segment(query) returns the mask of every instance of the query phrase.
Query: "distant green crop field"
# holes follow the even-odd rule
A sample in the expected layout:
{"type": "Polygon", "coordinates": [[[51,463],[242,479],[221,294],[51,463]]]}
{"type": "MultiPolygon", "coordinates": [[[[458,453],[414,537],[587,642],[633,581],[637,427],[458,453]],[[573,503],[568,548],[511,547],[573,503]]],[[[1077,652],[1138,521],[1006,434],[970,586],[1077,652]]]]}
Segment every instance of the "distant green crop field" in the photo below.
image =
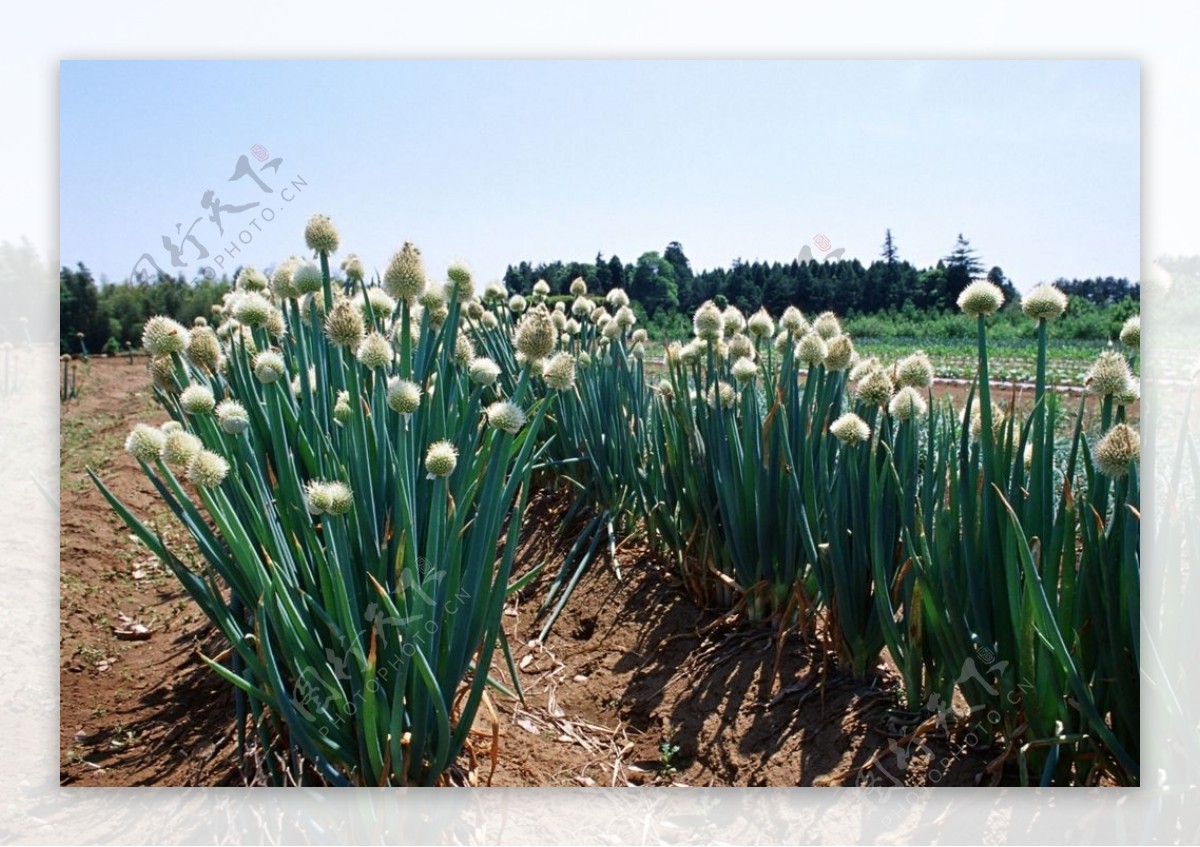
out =
{"type": "MultiPolygon", "coordinates": [[[[864,356],[874,355],[885,361],[895,360],[919,349],[924,350],[933,360],[938,378],[972,378],[977,366],[977,347],[974,339],[884,339],[855,338],[856,349],[864,356]]],[[[1047,378],[1052,382],[1062,385],[1081,385],[1089,367],[1099,353],[1108,348],[1107,342],[1053,341],[1048,346],[1047,378]]],[[[1036,344],[1032,342],[993,340],[988,343],[992,379],[1002,381],[1033,382],[1036,370],[1036,344]]]]}

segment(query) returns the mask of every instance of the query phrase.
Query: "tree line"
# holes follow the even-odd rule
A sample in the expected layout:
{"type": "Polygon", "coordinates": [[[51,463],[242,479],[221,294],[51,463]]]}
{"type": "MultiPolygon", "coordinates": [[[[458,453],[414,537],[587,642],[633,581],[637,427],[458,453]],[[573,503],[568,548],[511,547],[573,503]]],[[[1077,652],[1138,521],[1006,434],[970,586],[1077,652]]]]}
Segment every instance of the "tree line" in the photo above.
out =
{"type": "MultiPolygon", "coordinates": [[[[645,324],[658,335],[679,335],[687,332],[693,311],[707,299],[733,304],[748,314],[763,305],[776,316],[791,304],[810,314],[831,310],[853,321],[863,335],[905,337],[930,333],[941,336],[957,314],[956,297],[972,279],[985,277],[1002,286],[1014,328],[1017,324],[1019,293],[998,265],[988,268],[966,238],[959,235],[952,250],[932,267],[919,268],[902,258],[889,229],[878,258],[867,265],[856,259],[818,259],[803,255],[787,262],[733,260],[730,266],[694,272],[680,242],[670,242],[663,251],[646,251],[632,264],[598,254],[593,261],[521,262],[508,266],[503,280],[510,292],[529,294],[540,279],[549,285],[552,295],[567,295],[572,280],[582,276],[591,292],[603,294],[616,287],[625,288],[645,324]]],[[[188,324],[197,316],[207,316],[230,288],[230,278],[189,280],[164,274],[152,279],[98,285],[91,271],[81,262],[74,268],[60,268],[60,345],[65,353],[113,351],[139,346],[142,323],[153,314],[168,314],[188,324]]],[[[1074,303],[1056,331],[1065,338],[1111,338],[1125,318],[1138,311],[1139,284],[1124,278],[1054,279],[1074,303]]]]}
{"type": "Polygon", "coordinates": [[[150,279],[98,285],[92,273],[82,262],[73,270],[63,266],[60,271],[60,348],[63,353],[83,353],[117,352],[125,349],[127,343],[134,348],[140,348],[142,326],[149,317],[158,314],[169,315],[189,326],[196,316],[210,316],[213,304],[219,304],[232,285],[229,278],[209,279],[202,277],[190,282],[182,274],[176,277],[165,274],[150,279]]]}
{"type": "MultiPolygon", "coordinates": [[[[526,260],[508,267],[504,279],[510,291],[528,294],[536,282],[544,279],[554,295],[565,295],[575,277],[583,277],[591,291],[603,293],[614,287],[624,287],[651,324],[669,332],[676,333],[700,304],[710,299],[734,305],[748,314],[763,305],[776,316],[791,304],[806,312],[833,311],[848,317],[875,316],[920,323],[918,319],[957,313],[957,295],[974,279],[985,277],[1001,287],[1011,308],[1016,309],[1020,294],[999,265],[988,268],[966,238],[959,235],[952,250],[932,267],[920,268],[901,258],[893,235],[888,229],[879,258],[867,265],[856,259],[823,260],[802,256],[785,263],[735,260],[727,267],[694,272],[680,242],[670,242],[663,251],[644,252],[634,263],[624,264],[619,257],[598,254],[593,262],[562,261],[534,264],[526,260]]],[[[1071,311],[1080,318],[1063,333],[1079,337],[1109,337],[1111,324],[1119,327],[1115,312],[1136,313],[1140,294],[1139,284],[1124,278],[1100,278],[1054,280],[1078,305],[1071,311]]]]}

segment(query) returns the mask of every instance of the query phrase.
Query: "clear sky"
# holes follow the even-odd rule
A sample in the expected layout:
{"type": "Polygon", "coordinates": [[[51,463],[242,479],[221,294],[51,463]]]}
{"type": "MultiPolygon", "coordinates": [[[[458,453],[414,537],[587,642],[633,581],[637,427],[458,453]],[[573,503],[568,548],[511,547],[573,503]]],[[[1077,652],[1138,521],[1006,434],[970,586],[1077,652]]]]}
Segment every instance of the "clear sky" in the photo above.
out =
{"type": "Polygon", "coordinates": [[[618,255],[625,262],[679,240],[696,270],[728,265],[734,258],[791,261],[807,243],[815,256],[836,248],[869,264],[890,226],[902,257],[920,266],[934,264],[963,232],[988,266],[1000,265],[1020,290],[1056,277],[1139,276],[1139,64],[1131,61],[843,61],[726,61],[64,62],[61,68],[60,261],[122,280],[144,253],[174,273],[163,235],[180,245],[187,275],[221,255],[226,271],[245,263],[265,266],[304,250],[303,225],[310,214],[323,211],[338,224],[344,246],[379,271],[406,239],[420,246],[431,273],[440,273],[452,258],[466,259],[482,280],[501,276],[508,263],[618,255]],[[222,207],[259,206],[221,213],[222,235],[201,202],[209,189],[222,207]],[[241,155],[271,193],[264,192],[249,175],[230,181],[241,155]],[[255,144],[279,165],[262,171],[255,144]]]}

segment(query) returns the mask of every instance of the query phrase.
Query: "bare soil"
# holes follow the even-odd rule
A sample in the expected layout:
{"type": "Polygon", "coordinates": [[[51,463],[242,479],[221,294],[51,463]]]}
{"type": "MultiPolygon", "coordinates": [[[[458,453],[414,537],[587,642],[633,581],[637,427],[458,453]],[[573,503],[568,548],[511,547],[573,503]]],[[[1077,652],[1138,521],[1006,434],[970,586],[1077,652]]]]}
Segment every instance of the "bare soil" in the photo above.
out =
{"type": "MultiPolygon", "coordinates": [[[[573,538],[559,530],[566,505],[549,491],[537,497],[527,516],[517,575],[547,559],[546,572],[512,601],[504,616],[524,702],[491,691],[462,764],[484,784],[499,786],[787,786],[852,785],[866,780],[878,785],[971,785],[1012,781],[1006,769],[984,770],[1002,751],[997,747],[967,749],[961,731],[930,730],[909,743],[891,718],[896,680],[886,663],[870,679],[855,679],[838,670],[820,639],[724,619],[719,611],[700,609],[683,594],[669,566],[629,539],[618,552],[621,580],[609,561],[594,564],[543,645],[535,640],[542,624],[535,614],[557,565],[573,538]],[[498,756],[490,757],[493,731],[499,735],[498,756]]],[[[230,691],[197,658],[221,650],[213,630],[167,570],[134,540],[84,473],[89,466],[143,519],[156,520],[170,543],[186,557],[187,542],[122,444],[134,422],[161,422],[142,361],[94,358],[80,379],[81,395],[61,409],[61,506],[60,779],[70,786],[208,786],[240,784],[230,691]],[[128,637],[137,623],[151,630],[148,639],[128,637]]],[[[507,681],[508,668],[498,654],[492,670],[507,681]]]]}

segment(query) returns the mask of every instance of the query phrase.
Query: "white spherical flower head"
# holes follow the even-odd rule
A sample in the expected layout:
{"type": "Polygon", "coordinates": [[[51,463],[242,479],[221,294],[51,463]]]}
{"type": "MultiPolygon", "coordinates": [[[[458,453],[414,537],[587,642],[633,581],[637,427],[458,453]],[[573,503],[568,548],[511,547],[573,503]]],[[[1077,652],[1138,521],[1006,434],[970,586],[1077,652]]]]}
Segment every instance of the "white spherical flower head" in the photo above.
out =
{"type": "Polygon", "coordinates": [[[700,359],[704,349],[704,342],[697,338],[682,347],[680,351],[680,361],[686,364],[694,363],[700,359]]]}
{"type": "Polygon", "coordinates": [[[507,290],[503,283],[493,280],[485,285],[483,296],[484,301],[490,303],[496,303],[504,300],[508,295],[507,290]]]}
{"type": "Polygon", "coordinates": [[[1120,479],[1128,474],[1131,463],[1140,458],[1140,437],[1137,431],[1126,424],[1122,423],[1114,426],[1097,444],[1094,452],[1095,464],[1102,474],[1113,479],[1120,479]]]}
{"type": "Polygon", "coordinates": [[[295,257],[291,257],[277,266],[271,277],[271,287],[279,298],[291,298],[297,296],[292,281],[295,270],[300,260],[295,257]]]}
{"type": "Polygon", "coordinates": [[[811,366],[815,366],[824,362],[827,352],[827,344],[824,338],[815,330],[807,333],[799,341],[796,348],[796,357],[801,361],[811,366]]]}
{"type": "Polygon", "coordinates": [[[339,481],[326,482],[326,495],[327,499],[326,512],[332,516],[343,516],[350,512],[353,505],[353,495],[351,489],[345,484],[339,481]]]}
{"type": "Polygon", "coordinates": [[[829,431],[844,444],[852,446],[865,442],[870,438],[871,433],[869,425],[856,414],[851,412],[842,415],[830,425],[829,431]]]}
{"type": "Polygon", "coordinates": [[[731,368],[731,375],[740,383],[746,383],[754,380],[758,373],[759,369],[758,365],[748,357],[738,357],[731,368]]]}
{"type": "Polygon", "coordinates": [[[541,360],[554,351],[557,341],[558,333],[548,312],[542,305],[526,314],[517,326],[514,346],[531,362],[541,360]]]}
{"type": "Polygon", "coordinates": [[[754,345],[749,336],[739,333],[730,337],[727,343],[727,348],[726,353],[731,360],[736,360],[740,358],[748,358],[753,359],[755,356],[755,350],[754,345]]]}
{"type": "Polygon", "coordinates": [[[750,336],[756,339],[762,340],[770,338],[774,335],[775,327],[773,320],[765,308],[761,308],[747,320],[747,330],[750,336]]]}
{"type": "Polygon", "coordinates": [[[279,309],[272,306],[268,314],[265,327],[270,336],[277,339],[281,339],[287,334],[287,330],[283,315],[279,309]]]}
{"type": "Polygon", "coordinates": [[[715,408],[719,405],[725,408],[730,408],[735,404],[737,395],[736,391],[733,386],[724,381],[720,381],[708,389],[706,393],[706,401],[709,406],[715,408]]]}
{"type": "Polygon", "coordinates": [[[855,389],[855,393],[859,400],[871,406],[883,407],[888,405],[894,392],[894,385],[890,376],[883,369],[877,368],[869,371],[858,380],[855,389]]]}
{"type": "Polygon", "coordinates": [[[397,301],[382,288],[373,286],[367,289],[364,303],[369,303],[375,318],[388,319],[395,312],[397,301]]]}
{"type": "Polygon", "coordinates": [[[254,372],[257,379],[264,384],[269,384],[275,382],[286,375],[286,369],[282,354],[272,350],[266,350],[257,354],[253,361],[254,372]]]}
{"type": "Polygon", "coordinates": [[[583,317],[591,314],[593,310],[593,305],[587,298],[580,296],[572,303],[571,310],[572,314],[578,317],[583,317]]]}
{"type": "Polygon", "coordinates": [[[268,321],[273,310],[272,304],[261,294],[255,291],[248,291],[238,298],[233,309],[233,316],[240,322],[248,326],[255,327],[264,326],[268,321]]]}
{"type": "Polygon", "coordinates": [[[340,243],[340,238],[336,228],[328,216],[321,214],[315,214],[308,221],[305,228],[305,240],[308,248],[316,252],[328,255],[337,251],[340,243]]]}
{"type": "Polygon", "coordinates": [[[468,371],[471,381],[478,385],[487,386],[494,384],[501,373],[500,367],[492,360],[486,357],[479,357],[472,360],[468,366],[468,371]]]}
{"type": "Polygon", "coordinates": [[[561,333],[566,332],[567,323],[567,319],[564,313],[556,309],[551,315],[551,318],[557,330],[561,333]]]}
{"type": "Polygon", "coordinates": [[[829,340],[823,364],[828,371],[834,372],[847,370],[854,354],[853,344],[849,336],[845,334],[840,334],[829,340]]]}
{"type": "Polygon", "coordinates": [[[624,290],[620,288],[614,288],[608,292],[605,299],[608,304],[614,309],[618,309],[629,306],[630,300],[628,296],[624,290]]]}
{"type": "Polygon", "coordinates": [[[401,250],[394,255],[384,274],[383,283],[388,294],[397,299],[412,302],[416,300],[426,288],[427,280],[419,249],[410,242],[405,242],[401,250]]]}
{"type": "Polygon", "coordinates": [[[216,402],[212,389],[207,386],[197,384],[193,384],[184,389],[180,396],[180,404],[188,415],[202,415],[212,412],[216,402]]]}
{"type": "Polygon", "coordinates": [[[526,421],[526,415],[520,407],[509,401],[497,401],[486,408],[487,423],[495,428],[510,434],[516,434],[524,425],[526,421]]]}
{"type": "Polygon", "coordinates": [[[454,260],[447,269],[447,276],[453,291],[460,302],[465,302],[471,299],[474,293],[474,278],[468,265],[464,261],[454,260]]]}
{"type": "Polygon", "coordinates": [[[781,329],[777,334],[773,342],[773,347],[777,354],[783,355],[791,346],[794,340],[793,336],[785,329],[781,329]]]}
{"type": "Polygon", "coordinates": [[[492,330],[496,329],[499,325],[499,320],[493,312],[488,311],[483,314],[481,320],[481,324],[485,329],[492,330]]]}
{"type": "Polygon", "coordinates": [[[896,369],[897,381],[900,386],[910,386],[916,388],[928,388],[933,382],[935,374],[932,362],[928,355],[923,351],[918,350],[897,362],[896,369]]]}
{"type": "Polygon", "coordinates": [[[620,338],[623,332],[621,325],[614,319],[606,322],[601,326],[601,333],[604,338],[610,341],[620,338]]]}
{"type": "Polygon", "coordinates": [[[539,279],[535,283],[532,289],[532,292],[535,297],[544,298],[550,294],[550,285],[543,279],[539,279]]]}
{"type": "Polygon", "coordinates": [[[1136,315],[1129,318],[1124,324],[1120,332],[1119,338],[1123,345],[1136,351],[1140,349],[1140,316],[1136,315]]]}
{"type": "Polygon", "coordinates": [[[565,333],[570,336],[574,336],[579,334],[582,328],[581,324],[577,319],[572,318],[567,320],[564,330],[565,333]]]}
{"type": "Polygon", "coordinates": [[[888,408],[891,415],[899,421],[908,421],[922,417],[927,412],[927,403],[917,389],[911,386],[903,386],[895,395],[890,402],[888,408]]]}
{"type": "Polygon", "coordinates": [[[557,390],[568,390],[574,386],[576,377],[575,368],[575,361],[571,354],[564,352],[559,352],[547,360],[543,368],[543,378],[548,387],[557,390]]]}
{"type": "Polygon", "coordinates": [[[226,399],[217,404],[214,411],[221,429],[227,434],[236,435],[240,434],[248,429],[250,422],[247,410],[240,402],[232,399],[226,399]]]}
{"type": "Polygon", "coordinates": [[[142,345],[152,357],[159,357],[168,356],[173,353],[183,353],[188,349],[190,342],[190,335],[188,330],[181,324],[170,318],[161,315],[151,317],[143,326],[142,345]]]}
{"type": "Polygon", "coordinates": [[[579,369],[586,369],[591,365],[592,361],[590,354],[586,351],[580,351],[577,360],[577,365],[579,369]]]}
{"type": "Polygon", "coordinates": [[[587,287],[586,283],[582,277],[577,277],[571,282],[569,290],[572,295],[576,297],[581,297],[587,293],[587,287]]]}
{"type": "Polygon", "coordinates": [[[670,380],[664,378],[659,381],[655,389],[660,396],[666,399],[672,399],[675,395],[674,387],[670,380]]]}
{"type": "Polygon", "coordinates": [[[466,303],[466,314],[471,321],[479,321],[482,317],[484,313],[484,308],[481,302],[475,298],[466,303]]]}
{"type": "Polygon", "coordinates": [[[1024,314],[1034,320],[1054,321],[1065,312],[1068,301],[1067,295],[1051,284],[1040,284],[1034,288],[1022,298],[1021,307],[1024,314]]]}
{"type": "Polygon", "coordinates": [[[175,420],[169,420],[162,423],[158,428],[164,435],[168,435],[173,432],[182,431],[183,427],[181,423],[175,420]]]}
{"type": "Polygon", "coordinates": [[[425,467],[430,478],[444,478],[452,474],[457,465],[458,451],[452,443],[446,440],[442,440],[429,445],[425,459],[425,467]]]}
{"type": "Polygon", "coordinates": [[[215,332],[211,327],[206,325],[194,327],[191,332],[191,341],[187,353],[189,359],[196,365],[212,372],[217,370],[222,356],[220,342],[215,332]]]}
{"type": "Polygon", "coordinates": [[[411,414],[419,408],[422,390],[415,382],[397,377],[393,377],[388,381],[387,392],[387,405],[395,412],[406,415],[411,414]]]}
{"type": "Polygon", "coordinates": [[[187,478],[194,484],[200,487],[210,488],[219,486],[229,473],[229,464],[223,457],[214,452],[202,449],[194,455],[187,465],[187,478]]]}
{"type": "Polygon", "coordinates": [[[1084,384],[1090,393],[1101,396],[1122,395],[1134,380],[1127,361],[1123,355],[1114,351],[1103,351],[1084,378],[1084,384]]]}
{"type": "Polygon", "coordinates": [[[305,484],[304,497],[308,512],[313,515],[320,515],[326,512],[329,504],[328,490],[324,481],[312,480],[305,484]]]}
{"type": "Polygon", "coordinates": [[[393,353],[391,345],[387,338],[376,331],[372,331],[359,343],[355,354],[357,359],[361,364],[369,369],[383,369],[389,367],[392,362],[393,353]]]}
{"type": "Polygon", "coordinates": [[[841,334],[842,332],[841,326],[836,314],[830,311],[827,311],[820,314],[813,324],[812,329],[822,338],[828,341],[841,334]]]}
{"type": "Polygon", "coordinates": [[[741,333],[746,328],[746,320],[744,314],[735,306],[729,304],[722,313],[723,323],[723,331],[725,336],[731,336],[737,333],[741,333]]]}
{"type": "Polygon", "coordinates": [[[453,356],[456,363],[461,367],[467,367],[471,361],[475,358],[475,351],[469,337],[464,333],[459,333],[455,340],[455,348],[453,356]]]}
{"type": "Polygon", "coordinates": [[[338,391],[335,401],[333,412],[333,416],[336,422],[345,425],[353,416],[353,408],[350,403],[348,390],[338,391]]]}
{"type": "Polygon", "coordinates": [[[141,462],[150,463],[159,458],[166,444],[167,434],[158,428],[138,423],[129,434],[125,443],[125,449],[132,457],[141,462]]]}
{"type": "Polygon", "coordinates": [[[637,320],[636,315],[629,306],[622,306],[617,311],[613,319],[621,328],[627,330],[636,324],[637,320]]]}
{"type": "Polygon", "coordinates": [[[508,306],[511,311],[519,314],[524,312],[528,306],[526,298],[519,294],[515,294],[508,300],[508,306]]]}
{"type": "Polygon", "coordinates": [[[348,348],[354,348],[362,341],[365,333],[365,326],[361,312],[350,300],[339,300],[326,317],[324,326],[326,335],[333,344],[348,348]]]}
{"type": "Polygon", "coordinates": [[[264,292],[269,286],[269,281],[265,275],[260,270],[253,266],[244,266],[238,274],[235,280],[234,286],[237,289],[249,292],[264,292]]]}
{"type": "Polygon", "coordinates": [[[320,267],[311,261],[302,261],[295,265],[291,273],[289,290],[292,296],[297,297],[322,291],[323,285],[323,276],[320,267]]]}
{"type": "Polygon", "coordinates": [[[340,266],[348,281],[352,283],[360,283],[365,279],[366,271],[361,259],[354,253],[350,254],[342,261],[340,266]]]}
{"type": "Polygon", "coordinates": [[[964,313],[972,317],[988,316],[999,310],[1003,304],[1004,298],[1002,290],[996,285],[986,280],[978,280],[965,287],[958,297],[957,304],[964,313]]]}
{"type": "Polygon", "coordinates": [[[333,516],[343,516],[350,511],[353,505],[353,497],[351,489],[339,480],[330,482],[315,480],[305,484],[305,500],[308,511],[314,515],[327,514],[333,516]]]}
{"type": "Polygon", "coordinates": [[[860,359],[851,369],[849,375],[850,380],[856,382],[863,378],[869,372],[880,368],[880,364],[877,356],[871,356],[860,359]]]}
{"type": "Polygon", "coordinates": [[[714,302],[710,300],[702,304],[693,315],[693,326],[696,337],[706,341],[714,341],[722,337],[724,330],[724,315],[714,302]]]}
{"type": "Polygon", "coordinates": [[[197,453],[203,448],[203,444],[198,437],[182,429],[168,431],[163,448],[162,455],[163,460],[174,465],[186,466],[197,453]]]}
{"type": "Polygon", "coordinates": [[[780,319],[780,326],[794,337],[798,337],[806,333],[809,329],[808,323],[799,309],[794,306],[788,306],[784,311],[780,319]]]}

